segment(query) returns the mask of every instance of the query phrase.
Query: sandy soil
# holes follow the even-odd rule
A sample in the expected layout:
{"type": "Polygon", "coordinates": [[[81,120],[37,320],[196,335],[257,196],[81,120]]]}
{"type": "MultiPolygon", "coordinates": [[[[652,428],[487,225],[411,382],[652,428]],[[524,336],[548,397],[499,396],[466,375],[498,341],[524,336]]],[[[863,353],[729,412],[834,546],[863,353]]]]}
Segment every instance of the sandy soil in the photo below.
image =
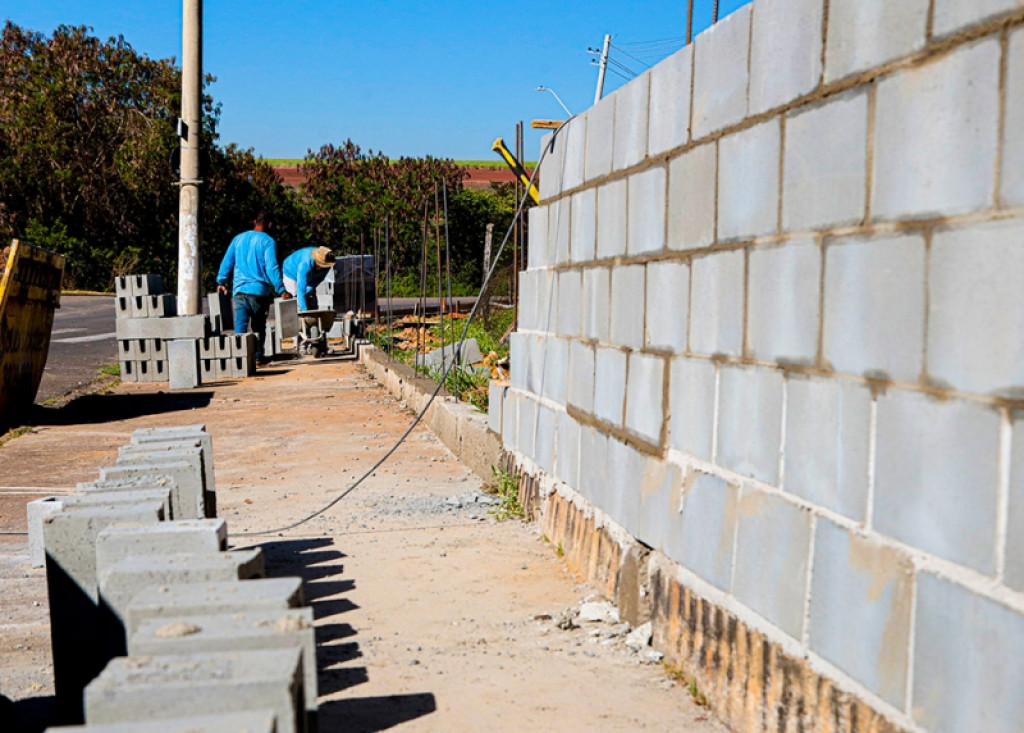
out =
{"type": "MultiPolygon", "coordinates": [[[[650,648],[628,643],[632,629],[611,619],[586,621],[578,612],[598,616],[608,608],[574,577],[535,526],[517,521],[498,522],[480,483],[427,429],[418,426],[403,446],[365,482],[322,515],[298,527],[259,536],[248,534],[289,525],[320,508],[367,471],[409,425],[413,416],[352,362],[292,363],[245,381],[217,383],[189,393],[165,393],[166,385],[121,385],[108,395],[86,397],[40,415],[44,424],[0,447],[0,532],[24,530],[24,501],[97,477],[99,466],[113,464],[117,450],[138,427],[204,423],[213,437],[219,514],[227,519],[233,547],[262,546],[270,575],[301,575],[317,620],[321,730],[376,731],[395,727],[411,731],[497,730],[724,731],[663,668],[650,648]]],[[[39,730],[52,709],[52,680],[44,571],[28,567],[26,536],[0,533],[0,693],[14,703],[0,709],[0,730],[9,730],[2,717],[19,716],[21,730],[39,730]]]]}

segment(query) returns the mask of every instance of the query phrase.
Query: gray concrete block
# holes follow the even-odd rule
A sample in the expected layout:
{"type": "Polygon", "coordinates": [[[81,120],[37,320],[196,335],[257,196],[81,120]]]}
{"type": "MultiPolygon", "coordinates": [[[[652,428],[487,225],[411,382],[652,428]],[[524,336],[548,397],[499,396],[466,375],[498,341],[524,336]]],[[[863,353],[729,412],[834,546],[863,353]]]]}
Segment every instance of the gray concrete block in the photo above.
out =
{"type": "Polygon", "coordinates": [[[576,337],[580,336],[582,325],[582,272],[577,270],[563,271],[557,275],[558,279],[557,332],[561,336],[576,337]]]}
{"type": "Polygon", "coordinates": [[[207,383],[219,380],[219,376],[217,368],[217,360],[205,359],[201,359],[199,364],[200,374],[200,378],[203,383],[207,383]]]}
{"type": "Polygon", "coordinates": [[[691,90],[693,57],[691,44],[658,63],[650,72],[650,114],[648,138],[648,151],[651,157],[668,151],[686,143],[689,138],[691,90]]]}
{"type": "Polygon", "coordinates": [[[224,519],[201,519],[154,523],[121,523],[107,527],[98,534],[96,540],[96,562],[98,571],[102,572],[106,568],[125,558],[138,556],[186,553],[217,553],[227,550],[227,527],[224,519]]]}
{"type": "Polygon", "coordinates": [[[719,393],[717,448],[716,462],[723,467],[772,485],[778,485],[781,448],[782,424],[783,376],[778,370],[761,367],[742,367],[722,365],[719,393]]]}
{"type": "Polygon", "coordinates": [[[533,399],[521,394],[518,403],[517,432],[515,441],[516,449],[527,455],[533,455],[535,443],[537,402],[533,399]]]}
{"type": "Polygon", "coordinates": [[[559,412],[557,419],[557,431],[555,449],[555,476],[574,489],[578,489],[579,485],[580,460],[580,424],[570,415],[566,412],[559,412]]]}
{"type": "Polygon", "coordinates": [[[549,338],[545,340],[544,361],[544,375],[541,387],[541,395],[561,405],[566,403],[568,371],[569,369],[569,341],[561,338],[549,338]]]}
{"type": "Polygon", "coordinates": [[[298,307],[296,299],[286,299],[276,298],[273,306],[274,314],[274,320],[278,339],[295,338],[299,333],[298,307]]]}
{"type": "Polygon", "coordinates": [[[613,163],[612,168],[617,171],[637,164],[645,159],[647,151],[648,119],[650,81],[650,73],[642,73],[622,86],[613,93],[616,97],[614,123],[613,163]]]}
{"type": "Polygon", "coordinates": [[[871,395],[867,387],[847,380],[790,377],[786,381],[787,397],[783,488],[790,493],[857,521],[866,519],[868,496],[869,446],[871,434],[871,395]]]}
{"type": "Polygon", "coordinates": [[[571,211],[570,209],[571,199],[567,198],[552,202],[549,206],[548,222],[549,226],[549,235],[547,243],[550,249],[545,257],[545,262],[549,264],[563,264],[568,262],[570,258],[570,234],[569,227],[571,211]]]}
{"type": "Polygon", "coordinates": [[[126,463],[111,467],[100,468],[100,481],[110,481],[129,478],[150,478],[169,477],[174,483],[172,498],[172,511],[175,519],[197,519],[203,517],[203,486],[201,469],[196,471],[194,464],[184,461],[154,463],[126,463]]]}
{"type": "Polygon", "coordinates": [[[711,461],[713,445],[716,391],[716,364],[709,360],[677,357],[672,360],[670,368],[669,441],[670,447],[705,461],[711,461]]]}
{"type": "Polygon", "coordinates": [[[302,653],[303,682],[306,712],[316,713],[318,690],[316,651],[313,610],[309,607],[283,610],[246,611],[230,614],[183,616],[172,619],[151,619],[143,622],[128,641],[129,656],[187,655],[200,653],[299,648],[302,653]],[[187,628],[189,633],[181,634],[174,633],[177,628],[187,628]]]}
{"type": "Polygon", "coordinates": [[[588,262],[596,258],[596,250],[597,194],[596,189],[590,188],[573,195],[571,200],[570,215],[570,261],[575,263],[588,262]]]}
{"type": "Polygon", "coordinates": [[[749,115],[755,115],[786,104],[814,90],[818,85],[821,73],[823,10],[823,0],[758,0],[753,12],[750,59],[749,115]]]}
{"type": "Polygon", "coordinates": [[[47,733],[222,733],[228,731],[232,733],[277,733],[276,715],[272,709],[231,713],[191,716],[186,713],[184,717],[155,721],[134,721],[125,723],[93,724],[78,726],[64,726],[57,728],[46,728],[47,733]]]}
{"type": "Polygon", "coordinates": [[[958,49],[924,66],[904,69],[878,82],[874,120],[875,139],[871,209],[874,219],[949,217],[989,207],[993,202],[998,141],[1000,44],[998,38],[988,38],[958,49]],[[969,152],[961,143],[970,139],[969,152]]]}
{"type": "Polygon", "coordinates": [[[519,393],[512,389],[507,389],[503,395],[502,414],[502,427],[501,434],[503,447],[509,450],[517,450],[518,428],[518,415],[519,393]]]}
{"type": "Polygon", "coordinates": [[[136,350],[138,361],[149,361],[154,362],[165,361],[167,357],[167,347],[165,341],[159,338],[147,338],[137,340],[136,345],[136,350]]]}
{"type": "Polygon", "coordinates": [[[136,445],[173,449],[172,446],[181,445],[188,447],[195,447],[197,440],[202,452],[206,486],[209,491],[215,491],[215,480],[213,442],[212,436],[206,432],[205,424],[192,424],[190,425],[179,425],[157,428],[144,428],[133,430],[131,437],[131,444],[136,445]]]}
{"type": "Polygon", "coordinates": [[[583,271],[583,334],[584,338],[600,342],[608,342],[610,338],[610,328],[611,272],[610,268],[589,268],[583,271]]]}
{"type": "Polygon", "coordinates": [[[197,615],[209,615],[260,610],[276,610],[302,607],[304,603],[302,579],[297,577],[285,577],[253,580],[198,583],[180,583],[144,588],[135,595],[126,611],[126,631],[130,637],[147,619],[197,615]]]}
{"type": "Polygon", "coordinates": [[[231,294],[214,291],[207,294],[208,310],[210,319],[213,320],[219,317],[220,321],[221,331],[233,326],[234,322],[233,302],[231,294]]]}
{"type": "Polygon", "coordinates": [[[544,157],[541,161],[541,169],[539,173],[539,181],[538,185],[540,198],[546,203],[561,192],[562,179],[561,174],[564,155],[564,145],[565,139],[560,135],[556,136],[553,132],[544,134],[542,140],[541,149],[544,153],[544,157]]]}
{"type": "Polygon", "coordinates": [[[147,317],[154,318],[162,318],[173,317],[177,315],[177,308],[176,297],[172,294],[166,293],[164,294],[146,296],[145,300],[147,317]]]}
{"type": "Polygon", "coordinates": [[[684,352],[686,348],[689,304],[690,269],[688,264],[681,262],[655,262],[647,265],[646,301],[644,334],[645,346],[650,349],[684,352]]]}
{"type": "MultiPolygon", "coordinates": [[[[118,452],[117,465],[141,464],[155,466],[185,462],[192,468],[193,485],[198,478],[200,494],[198,499],[200,514],[196,517],[175,514],[176,518],[186,519],[215,516],[215,486],[207,482],[213,477],[212,459],[209,469],[207,465],[207,456],[212,456],[212,441],[198,434],[183,439],[164,442],[153,441],[142,443],[131,443],[120,448],[118,452]],[[207,499],[211,502],[213,506],[207,506],[207,499]]],[[[193,487],[186,481],[175,477],[182,503],[190,505],[184,508],[187,513],[191,511],[191,494],[193,487]]]]}
{"type": "Polygon", "coordinates": [[[863,90],[831,99],[825,104],[804,110],[787,118],[785,130],[782,225],[784,231],[805,231],[856,224],[865,219],[868,127],[868,94],[863,90]]]}
{"type": "Polygon", "coordinates": [[[63,506],[62,500],[64,496],[52,496],[34,500],[26,503],[27,524],[30,564],[34,567],[45,567],[45,551],[43,535],[43,522],[45,517],[62,510],[63,506]]]}
{"type": "Polygon", "coordinates": [[[602,494],[607,483],[607,455],[608,439],[607,435],[593,427],[585,425],[581,427],[580,442],[580,475],[579,490],[582,495],[593,503],[596,497],[602,494]],[[586,460],[581,459],[585,456],[586,460]]]}
{"type": "Polygon", "coordinates": [[[812,515],[809,511],[787,501],[778,495],[744,487],[739,505],[735,566],[732,592],[735,597],[795,639],[802,639],[808,575],[811,561],[811,535],[812,515]]]}
{"type": "Polygon", "coordinates": [[[117,341],[118,355],[118,360],[122,362],[127,361],[134,361],[139,359],[136,342],[135,340],[125,339],[117,341]]]}
{"type": "Polygon", "coordinates": [[[132,294],[131,286],[129,276],[115,276],[114,278],[115,296],[118,298],[127,297],[132,294]]]}
{"type": "Polygon", "coordinates": [[[926,42],[926,30],[930,0],[903,0],[897,3],[866,3],[861,0],[829,0],[829,8],[824,79],[826,83],[875,67],[922,49],[926,42]]]}
{"type": "Polygon", "coordinates": [[[571,341],[569,347],[569,368],[567,388],[567,403],[586,413],[592,413],[594,409],[595,365],[595,352],[592,347],[577,341],[571,341]]]}
{"type": "Polygon", "coordinates": [[[174,519],[171,507],[171,489],[167,487],[159,488],[128,490],[98,491],[71,495],[61,498],[62,507],[115,506],[157,502],[161,505],[161,514],[163,519],[168,521],[174,519]]]}
{"type": "Polygon", "coordinates": [[[636,536],[641,533],[641,504],[635,493],[638,478],[643,476],[647,457],[632,446],[611,436],[607,443],[607,481],[593,498],[593,502],[610,516],[631,535],[636,536]]]}
{"type": "Polygon", "coordinates": [[[780,246],[757,247],[751,250],[748,263],[747,332],[748,355],[760,361],[795,364],[814,365],[817,357],[822,251],[813,238],[788,241],[780,246]]]}
{"type": "Polygon", "coordinates": [[[878,398],[874,507],[874,525],[878,531],[927,552],[987,574],[995,571],[998,468],[1000,417],[994,409],[980,404],[952,399],[943,402],[924,395],[891,390],[878,398]]]}
{"type": "Polygon", "coordinates": [[[1005,553],[1004,583],[1015,590],[1024,592],[1024,431],[1021,427],[1021,418],[1024,414],[1018,411],[1013,412],[1010,474],[1009,479],[1009,499],[1005,553]]]}
{"type": "Polygon", "coordinates": [[[684,479],[683,492],[682,528],[672,544],[666,546],[666,553],[685,567],[721,590],[729,591],[730,586],[739,500],[739,488],[720,477],[693,471],[684,479]]]}
{"type": "Polygon", "coordinates": [[[697,36],[695,43],[692,137],[698,140],[727,126],[741,121],[747,114],[747,102],[750,36],[751,28],[751,6],[744,6],[697,36]]]}
{"type": "Polygon", "coordinates": [[[538,206],[528,210],[528,232],[527,265],[528,269],[536,269],[551,264],[544,261],[544,256],[547,250],[548,230],[548,206],[538,206]]]}
{"type": "Polygon", "coordinates": [[[207,714],[273,708],[277,717],[278,730],[284,733],[302,733],[306,731],[302,685],[301,653],[297,648],[146,657],[116,658],[86,690],[85,703],[89,723],[108,723],[180,718],[184,704],[192,714],[207,714]]]}
{"type": "Polygon", "coordinates": [[[229,334],[216,333],[198,341],[199,347],[199,358],[204,359],[213,359],[220,358],[222,354],[230,353],[229,334]]]}
{"type": "Polygon", "coordinates": [[[585,114],[569,120],[558,134],[562,148],[562,154],[560,160],[560,190],[565,191],[578,187],[583,183],[585,155],[586,125],[587,119],[585,114]]]}
{"type": "Polygon", "coordinates": [[[707,246],[715,242],[715,208],[718,168],[718,148],[715,142],[692,149],[670,161],[668,171],[668,186],[667,245],[670,250],[688,250],[707,246]]]}
{"type": "Polygon", "coordinates": [[[604,259],[626,255],[627,242],[627,182],[624,178],[602,184],[597,190],[597,259],[604,259]]]}
{"type": "Polygon", "coordinates": [[[1024,715],[1024,697],[1019,693],[1024,687],[1024,615],[948,580],[920,571],[917,580],[915,638],[914,642],[913,717],[922,728],[940,733],[960,731],[985,731],[989,733],[1008,733],[1019,731],[1024,715]]]}
{"type": "Polygon", "coordinates": [[[642,348],[644,341],[644,324],[646,268],[643,264],[618,266],[611,269],[611,279],[610,340],[613,345],[637,349],[642,348]]]}
{"type": "Polygon", "coordinates": [[[166,340],[182,338],[203,338],[208,335],[209,325],[206,315],[184,315],[167,318],[145,318],[117,319],[116,324],[117,339],[157,339],[166,340]]]}
{"type": "Polygon", "coordinates": [[[994,18],[1018,9],[1021,4],[1015,0],[935,0],[932,33],[936,36],[943,36],[950,35],[971,26],[994,18]]]}
{"type": "Polygon", "coordinates": [[[98,587],[96,574],[95,539],[102,529],[116,522],[158,522],[164,519],[160,502],[143,502],[115,506],[105,505],[70,507],[45,517],[43,524],[43,534],[46,557],[47,591],[50,607],[50,627],[53,668],[58,714],[61,719],[71,723],[82,721],[82,690],[100,671],[107,660],[99,636],[98,587]]]}
{"type": "Polygon", "coordinates": [[[717,232],[719,241],[745,239],[778,232],[779,162],[781,139],[779,118],[773,118],[758,125],[722,138],[719,142],[718,206],[717,232]]]}
{"type": "Polygon", "coordinates": [[[158,274],[133,274],[124,277],[124,281],[121,287],[126,287],[128,294],[135,296],[140,296],[159,295],[164,293],[164,284],[162,276],[158,274]]]}
{"type": "Polygon", "coordinates": [[[826,241],[825,287],[823,325],[823,355],[827,364],[837,371],[907,382],[917,382],[923,368],[925,275],[925,243],[920,235],[897,235],[872,238],[851,238],[826,241]]]}
{"type": "Polygon", "coordinates": [[[585,145],[585,180],[588,182],[610,173],[612,169],[613,153],[613,141],[615,117],[615,106],[618,96],[613,94],[604,97],[586,112],[587,120],[587,137],[585,145]]]}
{"type": "Polygon", "coordinates": [[[664,381],[666,362],[664,357],[633,352],[629,356],[625,411],[625,429],[657,446],[661,445],[661,434],[664,421],[664,381]]]}
{"type": "Polygon", "coordinates": [[[199,363],[197,340],[193,339],[177,339],[169,342],[168,351],[168,369],[169,389],[174,390],[194,389],[201,384],[201,374],[199,363]]]}
{"type": "Polygon", "coordinates": [[[909,555],[838,526],[820,517],[816,524],[809,622],[809,647],[816,653],[899,709],[905,709],[910,643],[914,577],[914,565],[909,555]]]}
{"type": "Polygon", "coordinates": [[[529,334],[518,332],[512,332],[509,339],[510,351],[510,383],[513,388],[526,389],[529,375],[528,359],[529,355],[529,334]]]}
{"type": "Polygon", "coordinates": [[[542,471],[548,474],[554,474],[554,452],[557,427],[557,413],[542,403],[538,403],[536,407],[536,429],[532,457],[542,471]]]}
{"type": "Polygon", "coordinates": [[[678,543],[682,525],[681,511],[682,505],[682,470],[678,465],[657,459],[649,458],[644,461],[639,499],[637,538],[652,548],[662,548],[672,546],[678,543]]]}
{"type": "Polygon", "coordinates": [[[936,232],[933,236],[930,253],[928,295],[927,373],[931,379],[960,391],[993,394],[1017,398],[1024,396],[1024,343],[1019,339],[1006,337],[1024,330],[1024,293],[1020,287],[1024,273],[1024,253],[1020,246],[1024,233],[1024,224],[1019,219],[936,232]]]}
{"type": "Polygon", "coordinates": [[[539,334],[528,337],[529,346],[527,364],[529,370],[527,385],[529,391],[538,396],[544,394],[547,375],[545,370],[546,362],[546,347],[549,339],[554,337],[539,334]]]}
{"type": "Polygon", "coordinates": [[[230,349],[230,355],[236,357],[247,357],[255,353],[257,346],[257,339],[256,334],[250,332],[245,334],[237,334],[233,333],[228,336],[228,340],[230,349]]]}
{"type": "Polygon", "coordinates": [[[490,430],[498,435],[502,435],[502,428],[503,422],[502,409],[504,401],[504,396],[508,389],[508,385],[492,379],[488,384],[488,426],[490,430]]]}
{"type": "Polygon", "coordinates": [[[596,350],[595,374],[594,415],[599,419],[614,426],[621,426],[623,422],[623,413],[626,388],[627,366],[627,353],[618,349],[599,346],[596,350]]]}
{"type": "Polygon", "coordinates": [[[168,378],[166,361],[134,361],[135,371],[137,377],[135,381],[145,383],[153,383],[166,382],[168,378]]]}
{"type": "Polygon", "coordinates": [[[739,250],[712,254],[692,260],[689,343],[691,351],[700,354],[741,356],[742,352],[743,336],[743,298],[745,274],[744,253],[739,250]]]}
{"type": "Polygon", "coordinates": [[[1006,207],[1024,205],[1024,136],[1017,134],[1019,130],[1024,129],[1024,29],[1016,28],[1009,34],[1006,55],[1007,74],[1005,88],[1005,120],[1003,129],[1000,192],[1000,204],[1006,207]]]}
{"type": "Polygon", "coordinates": [[[665,220],[667,191],[666,187],[667,171],[666,166],[655,166],[629,176],[627,180],[627,198],[628,204],[627,227],[627,253],[633,255],[660,253],[665,248],[666,234],[665,220]]]}

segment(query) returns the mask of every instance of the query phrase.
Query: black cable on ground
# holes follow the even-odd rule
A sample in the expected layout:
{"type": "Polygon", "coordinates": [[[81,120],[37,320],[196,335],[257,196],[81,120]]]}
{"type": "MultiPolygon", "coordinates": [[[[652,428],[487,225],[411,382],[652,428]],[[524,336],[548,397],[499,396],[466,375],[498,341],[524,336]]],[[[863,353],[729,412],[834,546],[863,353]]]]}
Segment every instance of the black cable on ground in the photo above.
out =
{"type": "MultiPolygon", "coordinates": [[[[317,517],[336,505],[376,471],[399,447],[420,422],[442,388],[449,372],[455,364],[454,358],[444,370],[440,380],[424,406],[393,446],[356,481],[321,508],[294,522],[281,527],[265,530],[229,534],[235,537],[249,537],[276,534],[295,528],[317,517]]],[[[550,143],[543,149],[507,231],[495,255],[491,266],[479,292],[483,294],[496,270],[502,253],[515,227],[541,165],[548,152],[553,149],[556,137],[563,127],[575,117],[570,117],[554,130],[550,143]]],[[[465,341],[470,326],[480,305],[481,298],[479,294],[466,320],[460,340],[465,341]]]]}

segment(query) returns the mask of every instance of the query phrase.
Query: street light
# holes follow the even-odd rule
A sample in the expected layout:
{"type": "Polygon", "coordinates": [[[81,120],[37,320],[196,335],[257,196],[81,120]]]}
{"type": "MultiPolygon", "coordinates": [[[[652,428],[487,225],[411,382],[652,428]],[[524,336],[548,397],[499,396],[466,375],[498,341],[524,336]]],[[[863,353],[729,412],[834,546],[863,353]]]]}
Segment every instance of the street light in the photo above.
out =
{"type": "Polygon", "coordinates": [[[537,86],[536,91],[542,92],[546,91],[551,93],[559,104],[565,111],[568,116],[572,118],[572,113],[568,108],[562,101],[554,90],[545,86],[537,86]]]}

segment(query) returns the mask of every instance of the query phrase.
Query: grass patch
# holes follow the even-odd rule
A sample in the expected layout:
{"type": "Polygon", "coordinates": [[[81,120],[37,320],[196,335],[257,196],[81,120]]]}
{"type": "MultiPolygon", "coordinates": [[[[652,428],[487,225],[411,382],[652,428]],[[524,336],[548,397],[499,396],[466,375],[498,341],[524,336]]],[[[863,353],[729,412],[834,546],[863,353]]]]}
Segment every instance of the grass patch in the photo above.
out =
{"type": "Polygon", "coordinates": [[[104,365],[99,368],[98,373],[104,376],[114,376],[119,377],[121,374],[120,364],[118,363],[104,365]]]}
{"type": "Polygon", "coordinates": [[[687,674],[681,667],[662,661],[663,667],[666,673],[673,681],[686,687],[692,698],[698,706],[707,708],[710,707],[710,702],[707,697],[700,689],[695,678],[687,674]]]}
{"type": "Polygon", "coordinates": [[[10,430],[5,434],[0,436],[0,447],[13,440],[35,430],[32,426],[22,426],[24,427],[15,428],[10,430]]]}
{"type": "Polygon", "coordinates": [[[525,509],[519,501],[518,496],[518,486],[519,474],[510,474],[506,471],[492,466],[492,470],[497,486],[496,492],[499,499],[499,504],[489,512],[499,521],[504,521],[508,519],[526,520],[526,514],[525,509]]]}

